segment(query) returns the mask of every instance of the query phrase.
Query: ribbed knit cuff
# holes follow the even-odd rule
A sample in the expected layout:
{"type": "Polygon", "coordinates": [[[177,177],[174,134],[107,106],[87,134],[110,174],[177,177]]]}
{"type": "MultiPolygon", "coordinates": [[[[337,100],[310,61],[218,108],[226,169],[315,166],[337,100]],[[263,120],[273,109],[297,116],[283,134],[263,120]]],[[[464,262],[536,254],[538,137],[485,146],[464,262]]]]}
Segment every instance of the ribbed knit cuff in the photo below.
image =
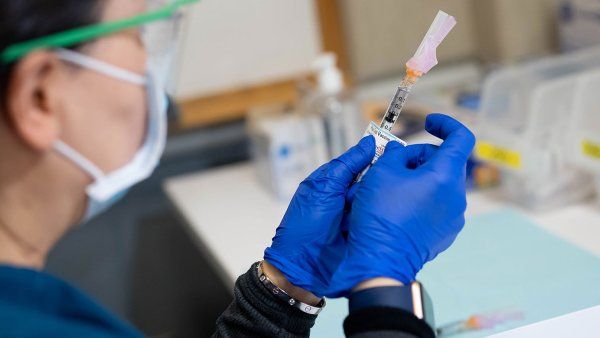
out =
{"type": "Polygon", "coordinates": [[[266,317],[267,317],[277,325],[287,331],[297,334],[303,335],[309,333],[316,320],[317,316],[307,314],[278,299],[268,291],[266,287],[260,282],[257,272],[257,262],[246,273],[239,277],[236,283],[236,291],[240,291],[244,298],[266,317]]]}

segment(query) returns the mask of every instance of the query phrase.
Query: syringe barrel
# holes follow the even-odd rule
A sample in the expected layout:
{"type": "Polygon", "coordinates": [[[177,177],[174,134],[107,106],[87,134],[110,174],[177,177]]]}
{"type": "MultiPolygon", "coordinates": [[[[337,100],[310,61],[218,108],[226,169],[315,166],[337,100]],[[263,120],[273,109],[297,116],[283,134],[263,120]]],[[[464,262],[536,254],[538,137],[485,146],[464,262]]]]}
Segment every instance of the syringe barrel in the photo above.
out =
{"type": "Polygon", "coordinates": [[[404,106],[407,97],[410,92],[410,88],[399,86],[383,118],[380,127],[390,132],[393,126],[397,120],[404,106]]]}
{"type": "Polygon", "coordinates": [[[381,122],[380,127],[389,132],[391,132],[393,126],[397,120],[405,104],[407,98],[410,92],[413,85],[415,84],[422,74],[411,69],[407,69],[406,75],[398,87],[396,92],[381,122]]]}

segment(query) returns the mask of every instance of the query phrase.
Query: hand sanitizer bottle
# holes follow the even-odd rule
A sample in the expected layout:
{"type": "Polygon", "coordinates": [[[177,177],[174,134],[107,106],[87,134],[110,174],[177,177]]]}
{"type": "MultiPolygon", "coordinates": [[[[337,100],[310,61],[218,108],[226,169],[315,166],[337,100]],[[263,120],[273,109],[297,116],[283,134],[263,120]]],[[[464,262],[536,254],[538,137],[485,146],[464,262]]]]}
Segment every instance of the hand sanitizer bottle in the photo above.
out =
{"type": "Polygon", "coordinates": [[[314,67],[317,72],[317,87],[316,91],[305,99],[305,103],[303,109],[305,113],[318,115],[323,121],[328,147],[328,152],[331,159],[342,154],[353,143],[357,142],[360,131],[353,125],[359,112],[355,103],[344,89],[344,85],[342,72],[336,66],[337,59],[334,53],[325,53],[315,61],[314,67]]]}

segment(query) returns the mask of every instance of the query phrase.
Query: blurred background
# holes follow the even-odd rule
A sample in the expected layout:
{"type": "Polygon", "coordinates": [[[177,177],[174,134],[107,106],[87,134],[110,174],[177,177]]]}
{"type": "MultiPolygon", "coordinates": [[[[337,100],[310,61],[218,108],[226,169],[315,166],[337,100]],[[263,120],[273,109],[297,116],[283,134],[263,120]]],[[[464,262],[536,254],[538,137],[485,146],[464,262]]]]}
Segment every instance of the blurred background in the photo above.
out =
{"type": "MultiPolygon", "coordinates": [[[[315,168],[359,140],[370,120],[379,122],[405,71],[405,63],[413,54],[439,9],[456,17],[458,24],[438,50],[439,65],[417,83],[393,133],[409,142],[434,141],[422,133],[425,115],[436,110],[456,116],[476,132],[479,142],[468,169],[473,208],[512,208],[537,225],[549,224],[551,231],[596,259],[600,256],[600,209],[595,195],[600,187],[600,98],[600,33],[600,0],[251,0],[202,0],[189,15],[172,82],[169,142],[162,163],[151,179],[135,187],[122,202],[93,222],[72,232],[51,255],[47,270],[76,284],[150,335],[164,337],[210,336],[216,319],[231,301],[234,277],[259,259],[298,183],[315,168]],[[583,228],[571,230],[560,227],[578,220],[583,228]]],[[[597,290],[585,299],[600,303],[597,290]]],[[[592,271],[600,272],[599,262],[592,259],[592,271]]],[[[600,283],[597,273],[590,281],[600,283]]]]}

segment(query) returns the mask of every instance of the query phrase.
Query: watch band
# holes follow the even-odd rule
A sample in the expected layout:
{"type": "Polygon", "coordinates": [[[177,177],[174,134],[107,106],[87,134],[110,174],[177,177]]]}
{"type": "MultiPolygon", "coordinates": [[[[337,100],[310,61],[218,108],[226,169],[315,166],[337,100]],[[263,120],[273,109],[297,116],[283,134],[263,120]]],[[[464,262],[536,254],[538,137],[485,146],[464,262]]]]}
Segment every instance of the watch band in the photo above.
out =
{"type": "Polygon", "coordinates": [[[302,302],[289,296],[285,291],[274,284],[268,277],[264,272],[262,268],[262,262],[257,264],[257,272],[259,280],[266,289],[277,298],[281,300],[291,306],[305,313],[312,315],[316,315],[320,313],[323,308],[326,304],[325,300],[323,297],[317,306],[310,305],[302,302]]]}
{"type": "Polygon", "coordinates": [[[435,327],[435,323],[431,301],[424,287],[418,281],[414,281],[410,285],[398,286],[376,287],[359,291],[351,295],[349,301],[350,313],[355,312],[368,307],[389,307],[398,308],[414,314],[418,318],[428,323],[432,328],[435,327]]]}

